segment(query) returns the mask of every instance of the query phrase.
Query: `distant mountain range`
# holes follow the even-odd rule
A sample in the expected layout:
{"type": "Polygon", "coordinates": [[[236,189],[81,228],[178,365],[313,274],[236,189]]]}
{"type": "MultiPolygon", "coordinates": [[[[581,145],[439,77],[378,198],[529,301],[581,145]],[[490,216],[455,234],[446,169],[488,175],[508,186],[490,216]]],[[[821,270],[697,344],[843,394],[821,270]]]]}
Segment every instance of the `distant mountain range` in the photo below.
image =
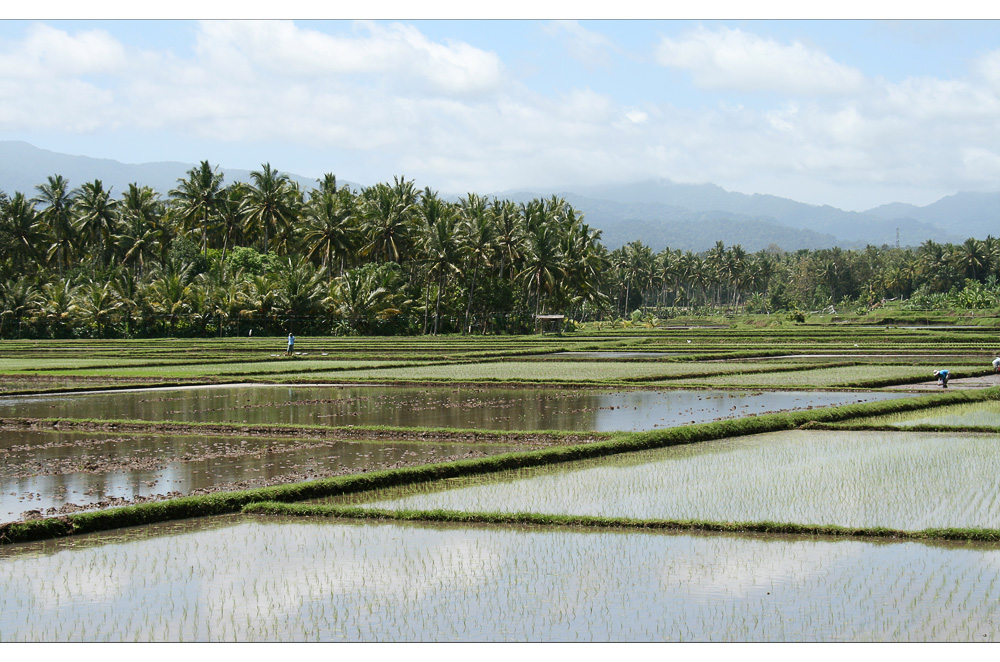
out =
{"type": "MultiPolygon", "coordinates": [[[[902,246],[915,246],[929,239],[940,242],[961,242],[970,237],[1000,236],[1000,192],[960,192],[923,207],[894,202],[863,212],[849,212],[829,206],[810,205],[771,195],[733,193],[713,184],[680,184],[660,179],[621,185],[506,191],[489,195],[521,202],[558,195],[584,214],[586,224],[602,231],[602,243],[612,249],[638,239],[658,251],[666,247],[703,252],[720,240],[728,246],[738,244],[752,252],[774,244],[786,250],[895,244],[897,235],[902,246]]],[[[49,175],[62,174],[74,187],[98,178],[118,195],[134,182],[150,186],[165,195],[195,164],[172,162],[125,164],[112,160],[66,155],[37,148],[25,142],[0,141],[0,191],[34,194],[36,186],[45,182],[49,175]]],[[[226,183],[250,180],[250,171],[223,168],[226,183]]],[[[316,186],[316,180],[286,173],[306,189],[316,186]]],[[[360,185],[345,181],[339,183],[359,189],[360,185]]]]}
{"type": "MultiPolygon", "coordinates": [[[[16,191],[34,195],[36,191],[35,187],[46,182],[49,175],[60,174],[74,187],[99,179],[105,188],[110,188],[116,196],[127,190],[130,183],[149,186],[163,195],[177,186],[177,180],[186,176],[197,164],[174,162],[159,162],[139,164],[127,164],[112,160],[62,154],[37,148],[25,142],[13,141],[0,141],[0,189],[11,195],[16,191]]],[[[224,184],[251,181],[250,170],[219,168],[224,174],[224,184]]],[[[317,180],[285,172],[291,179],[297,182],[306,190],[316,187],[317,180]]],[[[338,185],[358,186],[347,182],[341,182],[338,177],[338,185]]]]}

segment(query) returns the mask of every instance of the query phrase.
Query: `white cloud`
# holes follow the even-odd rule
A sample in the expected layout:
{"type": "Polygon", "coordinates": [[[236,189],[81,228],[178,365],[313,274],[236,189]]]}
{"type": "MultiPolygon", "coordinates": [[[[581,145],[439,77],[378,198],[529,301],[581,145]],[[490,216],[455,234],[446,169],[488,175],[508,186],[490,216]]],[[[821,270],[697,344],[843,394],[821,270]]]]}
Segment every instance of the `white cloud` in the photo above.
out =
{"type": "Polygon", "coordinates": [[[647,113],[637,109],[633,109],[625,111],[625,118],[634,124],[642,124],[646,123],[650,116],[647,113]]]}
{"type": "Polygon", "coordinates": [[[126,61],[124,49],[118,41],[104,31],[82,31],[75,35],[71,35],[43,24],[35,24],[30,27],[26,37],[21,44],[4,55],[3,67],[6,71],[8,64],[19,64],[21,73],[28,75],[41,74],[62,78],[84,74],[99,74],[120,71],[126,61]]]}
{"type": "Polygon", "coordinates": [[[252,72],[262,75],[307,79],[319,77],[355,74],[388,76],[397,84],[402,81],[409,87],[421,81],[437,92],[452,94],[479,93],[494,89],[502,82],[503,72],[499,58],[494,54],[457,41],[438,43],[430,41],[413,26],[394,24],[386,26],[366,22],[358,23],[352,36],[332,35],[301,28],[288,21],[209,21],[202,23],[198,41],[198,51],[208,63],[227,66],[235,64],[242,70],[252,66],[252,72]]]}
{"type": "Polygon", "coordinates": [[[989,84],[995,92],[1000,92],[1000,48],[983,54],[972,63],[972,69],[975,73],[989,84]]]}
{"type": "Polygon", "coordinates": [[[589,67],[604,66],[610,64],[610,55],[615,49],[613,43],[601,33],[589,30],[581,26],[579,22],[571,20],[561,20],[548,23],[544,28],[545,33],[561,40],[572,57],[589,67]]]}
{"type": "MultiPolygon", "coordinates": [[[[852,205],[829,197],[832,191],[856,191],[899,190],[954,192],[995,176],[1000,143],[1000,50],[971,61],[966,78],[913,77],[896,83],[863,79],[859,73],[797,43],[783,45],[735,30],[699,31],[660,45],[661,64],[689,69],[699,85],[785,93],[772,102],[710,99],[699,107],[684,107],[682,89],[673,104],[655,100],[653,80],[620,81],[628,101],[612,97],[599,78],[542,92],[519,82],[496,54],[459,41],[432,40],[411,25],[356,23],[349,32],[329,35],[285,22],[237,22],[200,23],[197,45],[190,56],[126,46],[101,31],[67,32],[43,25],[30,28],[20,40],[0,42],[0,130],[5,140],[20,131],[90,133],[102,141],[120,129],[157,140],[186,141],[204,151],[180,158],[193,162],[205,158],[232,168],[257,165],[226,162],[224,142],[240,146],[245,153],[260,148],[259,160],[309,177],[286,154],[304,155],[343,178],[372,183],[402,173],[443,192],[493,191],[516,187],[569,185],[666,177],[677,181],[714,182],[734,190],[767,192],[812,202],[852,205]]],[[[137,161],[166,158],[142,144],[137,161]]],[[[572,23],[558,27],[568,36],[579,26],[572,23]]]]}
{"type": "Polygon", "coordinates": [[[656,53],[657,61],[663,66],[689,71],[698,85],[707,88],[749,92],[766,91],[798,95],[849,94],[859,92],[864,86],[864,76],[855,69],[839,64],[822,52],[810,49],[797,41],[787,46],[737,29],[722,28],[714,32],[701,28],[678,39],[662,38],[656,53]]]}

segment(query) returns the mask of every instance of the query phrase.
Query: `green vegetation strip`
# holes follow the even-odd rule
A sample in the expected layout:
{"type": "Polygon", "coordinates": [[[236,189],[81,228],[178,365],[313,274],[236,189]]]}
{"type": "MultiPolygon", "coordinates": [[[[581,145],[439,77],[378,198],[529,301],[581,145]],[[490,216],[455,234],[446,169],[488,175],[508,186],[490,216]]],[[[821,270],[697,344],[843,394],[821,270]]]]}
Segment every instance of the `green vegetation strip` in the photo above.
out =
{"type": "Polygon", "coordinates": [[[798,428],[810,422],[828,423],[963,402],[1000,399],[1000,387],[976,392],[957,392],[796,412],[771,414],[643,432],[613,434],[607,441],[572,446],[558,446],[535,451],[524,451],[473,459],[379,471],[278,486],[189,497],[67,516],[0,525],[0,545],[72,535],[173,520],[237,512],[249,504],[268,501],[291,502],[362,492],[376,489],[613,455],[627,452],[798,428]]]}
{"type": "Polygon", "coordinates": [[[378,520],[518,525],[683,531],[700,531],[874,538],[902,540],[938,540],[999,542],[1000,530],[990,529],[939,528],[914,531],[898,530],[885,527],[846,527],[835,525],[807,525],[766,521],[758,522],[715,522],[691,520],[655,520],[626,518],[526,513],[475,512],[436,510],[425,511],[372,509],[344,506],[310,505],[273,502],[261,502],[247,505],[241,511],[246,514],[378,520]]]}

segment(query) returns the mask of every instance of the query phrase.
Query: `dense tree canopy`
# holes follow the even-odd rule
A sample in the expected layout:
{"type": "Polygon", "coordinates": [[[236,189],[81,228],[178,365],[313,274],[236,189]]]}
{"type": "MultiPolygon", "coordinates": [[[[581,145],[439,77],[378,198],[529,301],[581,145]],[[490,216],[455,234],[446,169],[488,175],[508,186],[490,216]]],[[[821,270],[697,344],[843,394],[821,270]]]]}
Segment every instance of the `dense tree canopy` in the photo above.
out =
{"type": "Polygon", "coordinates": [[[721,242],[702,254],[633,242],[609,252],[576,209],[558,197],[519,203],[470,194],[452,203],[402,177],[357,191],[338,186],[335,175],[327,174],[308,192],[266,163],[251,175],[251,182],[230,184],[206,161],[189,171],[165,197],[137,182],[117,196],[96,180],[74,188],[57,173],[37,186],[33,196],[24,192],[0,193],[0,337],[87,337],[275,333],[512,333],[532,331],[536,314],[563,313],[576,320],[614,319],[648,315],[665,317],[677,311],[768,312],[811,310],[847,305],[856,310],[878,306],[883,299],[906,298],[914,306],[1000,307],[1000,241],[992,237],[951,245],[928,241],[916,248],[822,249],[786,253],[776,247],[752,254],[721,242]]]}

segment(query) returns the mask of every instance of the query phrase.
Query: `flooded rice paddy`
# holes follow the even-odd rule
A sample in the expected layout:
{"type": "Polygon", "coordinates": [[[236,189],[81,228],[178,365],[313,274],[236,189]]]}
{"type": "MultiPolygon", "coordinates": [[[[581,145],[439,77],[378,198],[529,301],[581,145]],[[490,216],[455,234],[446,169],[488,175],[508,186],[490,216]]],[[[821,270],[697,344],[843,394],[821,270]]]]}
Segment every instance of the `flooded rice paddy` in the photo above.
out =
{"type": "Polygon", "coordinates": [[[412,525],[264,519],[219,518],[191,524],[158,525],[132,531],[0,548],[0,641],[242,641],[564,641],[994,641],[1000,638],[1000,551],[997,546],[890,543],[820,539],[412,525]]]}
{"type": "Polygon", "coordinates": [[[265,438],[253,436],[120,434],[21,430],[0,430],[0,523],[17,520],[31,510],[42,516],[144,500],[296,481],[358,472],[495,454],[525,448],[507,445],[491,444],[372,441],[346,441],[300,438],[265,438]]]}
{"type": "Polygon", "coordinates": [[[125,419],[250,424],[277,424],[368,425],[499,430],[561,430],[584,431],[645,430],[766,413],[906,397],[905,393],[847,392],[685,391],[681,390],[609,391],[574,389],[320,386],[231,385],[205,388],[141,390],[95,393],[0,397],[0,417],[125,419]]]}
{"type": "Polygon", "coordinates": [[[801,524],[864,527],[882,526],[908,530],[943,527],[1000,529],[1000,446],[995,435],[893,432],[790,431],[711,441],[579,462],[440,482],[341,499],[371,507],[393,509],[522,512],[653,519],[740,522],[774,521],[801,524]]]}
{"type": "Polygon", "coordinates": [[[919,425],[924,425],[950,427],[1000,427],[1000,402],[994,401],[983,401],[985,402],[969,403],[938,407],[927,410],[921,410],[871,418],[869,422],[876,425],[881,424],[894,425],[902,428],[919,425]]]}

